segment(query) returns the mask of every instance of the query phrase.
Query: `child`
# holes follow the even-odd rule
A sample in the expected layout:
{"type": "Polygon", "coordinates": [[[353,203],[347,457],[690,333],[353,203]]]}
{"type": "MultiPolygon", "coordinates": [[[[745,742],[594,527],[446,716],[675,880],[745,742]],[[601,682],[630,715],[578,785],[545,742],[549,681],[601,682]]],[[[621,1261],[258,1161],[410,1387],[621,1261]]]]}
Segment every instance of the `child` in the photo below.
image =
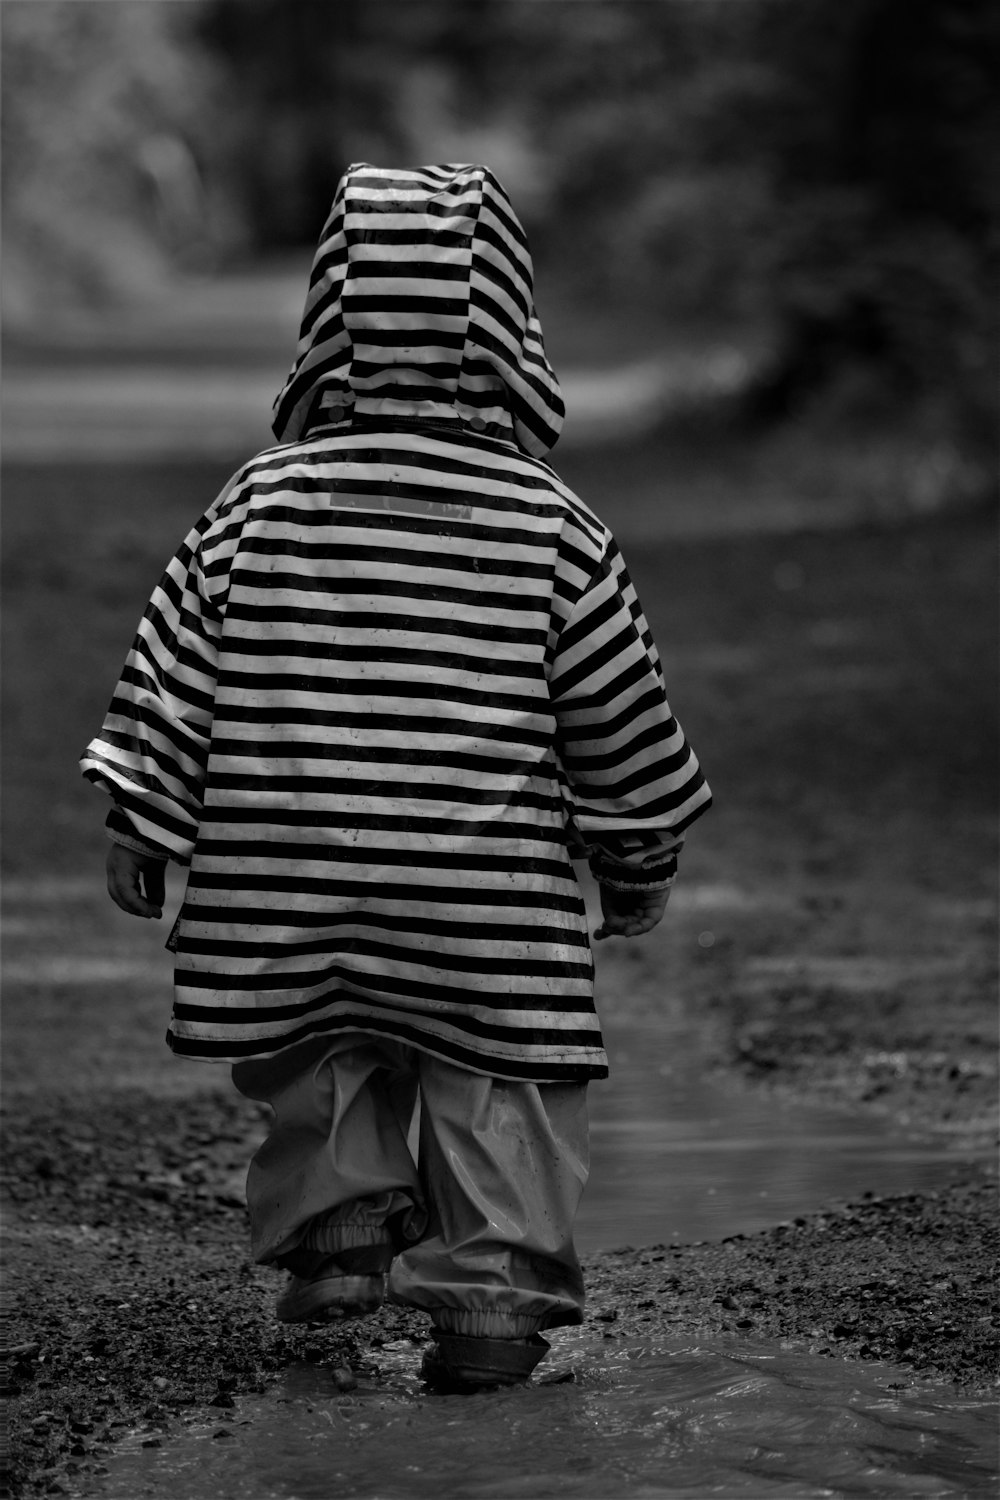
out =
{"type": "Polygon", "coordinates": [[[424,1364],[428,1380],[465,1389],[524,1381],[547,1348],[540,1329],[581,1322],[584,1291],[571,1230],[587,1172],[586,1081],[608,1074],[595,1007],[585,911],[570,855],[588,852],[604,910],[597,937],[645,933],[662,917],[685,827],[709,806],[710,793],[667,703],[653,641],[612,535],[543,461],[559,435],[564,409],[533,306],[531,265],[523,231],[496,177],[479,165],[389,171],[357,164],[342,179],[314,261],[295,364],[274,408],[278,445],[250,460],[192,530],[152,596],[103,729],[83,757],[84,773],[111,794],[109,893],[128,913],[160,917],[165,859],[189,866],[186,894],[169,946],[176,952],[176,998],[167,1042],[180,1055],[231,1064],[236,1088],[273,1109],[273,1127],[249,1167],[248,1198],[254,1255],[291,1273],[277,1315],[289,1323],[369,1313],[389,1297],[429,1312],[436,1344],[424,1364]],[[410,1151],[419,1100],[419,1148],[410,1151]]]}

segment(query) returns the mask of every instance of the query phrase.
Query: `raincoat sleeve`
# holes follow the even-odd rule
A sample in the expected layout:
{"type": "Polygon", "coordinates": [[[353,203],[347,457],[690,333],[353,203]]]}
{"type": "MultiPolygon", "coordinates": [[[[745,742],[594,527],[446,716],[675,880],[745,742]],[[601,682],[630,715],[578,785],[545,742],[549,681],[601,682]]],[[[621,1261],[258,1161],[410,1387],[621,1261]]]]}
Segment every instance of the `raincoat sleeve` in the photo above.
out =
{"type": "Polygon", "coordinates": [[[206,540],[217,526],[219,511],[231,485],[182,543],[153,593],[128,656],[100,734],[88,746],[80,762],[84,776],[108,792],[140,842],[152,844],[183,864],[189,861],[199,826],[214,705],[217,651],[222,621],[217,560],[206,568],[206,540]]]}
{"type": "Polygon", "coordinates": [[[561,631],[550,676],[550,694],[556,716],[559,754],[568,787],[572,820],[587,846],[603,845],[621,857],[630,845],[642,847],[646,840],[621,840],[621,835],[660,835],[654,846],[661,851],[680,846],[678,836],[711,804],[711,794],[697,760],[668,704],[658,655],[623,559],[611,538],[599,566],[580,596],[561,631]]]}

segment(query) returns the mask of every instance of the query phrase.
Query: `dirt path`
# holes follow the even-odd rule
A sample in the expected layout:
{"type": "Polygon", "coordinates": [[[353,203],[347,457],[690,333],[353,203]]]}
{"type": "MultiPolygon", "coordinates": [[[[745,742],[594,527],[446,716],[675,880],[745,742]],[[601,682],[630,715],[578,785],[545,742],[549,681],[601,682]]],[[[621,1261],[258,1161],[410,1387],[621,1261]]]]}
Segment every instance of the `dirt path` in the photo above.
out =
{"type": "MultiPolygon", "coordinates": [[[[281,1278],[248,1262],[242,1184],[247,1157],[264,1124],[256,1108],[227,1089],[194,1091],[205,1070],[178,1077],[173,1060],[152,1050],[151,1016],[104,1005],[117,1084],[109,1094],[100,1089],[100,1056],[87,1053],[94,1018],[83,990],[76,1043],[51,1061],[49,1093],[29,1079],[42,1063],[39,1036],[27,1049],[22,1018],[14,1038],[27,1075],[12,1081],[6,1104],[6,1292],[11,1381],[13,1494],[85,1494],[123,1435],[158,1446],[192,1417],[222,1423],[236,1395],[267,1390],[295,1360],[322,1362],[349,1389],[352,1367],[376,1368],[382,1343],[426,1339],[427,1319],[396,1308],[341,1331],[285,1329],[273,1320],[273,1300],[281,1278]],[[148,1025],[150,1048],[129,1048],[148,1025]],[[131,1052],[134,1084],[123,1082],[131,1052]]],[[[858,1110],[888,1112],[910,1128],[946,1137],[955,1148],[955,1180],[943,1191],[838,1204],[763,1232],[712,1243],[647,1246],[587,1258],[588,1322],[610,1340],[656,1335],[772,1343],[827,1356],[895,1364],[900,1384],[919,1374],[985,1394],[996,1384],[1000,1308],[994,1279],[998,1247],[995,1178],[961,1166],[995,1131],[989,985],[951,975],[955,1009],[934,1003],[934,987],[909,986],[905,1014],[874,1004],[870,987],[840,988],[837,1027],[829,1024],[831,969],[800,967],[784,987],[771,977],[762,998],[752,965],[716,959],[687,971],[688,1004],[704,1004],[716,1069],[732,1089],[778,1090],[788,1098],[852,1100],[858,1110]],[[896,1050],[885,1053],[886,1026],[892,1029],[896,1050]]],[[[645,948],[622,945],[604,960],[604,990],[629,992],[635,1005],[654,1004],[666,953],[697,947],[694,934],[707,919],[702,901],[678,905],[669,935],[645,948]]],[[[35,1004],[35,1023],[58,1025],[59,1009],[35,1004]]]]}
{"type": "MultiPolygon", "coordinates": [[[[188,1413],[221,1420],[236,1394],[264,1390],[290,1362],[305,1358],[342,1371],[377,1360],[379,1344],[403,1337],[426,1338],[426,1318],[395,1308],[341,1331],[286,1330],[273,1321],[272,1308],[278,1277],[247,1262],[239,1176],[248,1134],[261,1127],[244,1101],[220,1094],[177,1103],[119,1092],[98,1115],[83,1098],[23,1110],[8,1125],[7,1299],[10,1315],[13,1494],[84,1494],[120,1437],[139,1430],[152,1445],[164,1441],[188,1413]]],[[[654,1246],[589,1258],[585,1266],[590,1295],[587,1318],[611,1339],[665,1331],[680,1337],[745,1336],[839,1357],[894,1362],[904,1383],[908,1374],[931,1375],[983,1393],[995,1382],[999,1319],[994,1275],[997,1245],[994,1184],[967,1176],[939,1194],[861,1201],[720,1244],[654,1246]]]]}

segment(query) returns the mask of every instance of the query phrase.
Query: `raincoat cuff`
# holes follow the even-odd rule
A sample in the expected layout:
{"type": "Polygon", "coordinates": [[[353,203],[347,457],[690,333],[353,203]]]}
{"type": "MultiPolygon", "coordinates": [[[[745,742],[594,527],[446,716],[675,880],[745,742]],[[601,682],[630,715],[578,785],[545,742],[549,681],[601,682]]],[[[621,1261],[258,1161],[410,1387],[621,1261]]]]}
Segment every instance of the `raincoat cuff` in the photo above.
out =
{"type": "Polygon", "coordinates": [[[165,850],[142,839],[136,834],[127,817],[119,808],[115,807],[108,815],[105,826],[106,833],[111,841],[134,852],[165,861],[169,860],[170,856],[165,850]]]}
{"type": "Polygon", "coordinates": [[[677,872],[677,858],[674,850],[651,857],[646,857],[641,865],[631,865],[610,857],[599,848],[590,856],[590,870],[598,884],[622,893],[638,891],[652,894],[668,890],[673,883],[677,872]]]}
{"type": "Polygon", "coordinates": [[[673,858],[675,862],[685,842],[684,834],[676,835],[666,830],[662,832],[640,832],[633,834],[611,834],[589,837],[588,852],[590,859],[610,869],[616,868],[625,871],[655,869],[673,858]]]}

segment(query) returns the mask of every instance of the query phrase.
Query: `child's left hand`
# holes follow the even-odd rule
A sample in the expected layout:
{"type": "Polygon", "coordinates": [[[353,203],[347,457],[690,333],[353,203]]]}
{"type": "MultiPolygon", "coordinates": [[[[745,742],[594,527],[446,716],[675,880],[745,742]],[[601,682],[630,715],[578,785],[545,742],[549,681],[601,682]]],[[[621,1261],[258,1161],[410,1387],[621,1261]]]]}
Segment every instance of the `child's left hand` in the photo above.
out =
{"type": "Polygon", "coordinates": [[[158,919],[162,917],[162,909],[165,896],[165,878],[166,860],[137,852],[119,844],[112,844],[107,857],[106,867],[108,891],[112,899],[123,911],[139,917],[158,919]]]}

